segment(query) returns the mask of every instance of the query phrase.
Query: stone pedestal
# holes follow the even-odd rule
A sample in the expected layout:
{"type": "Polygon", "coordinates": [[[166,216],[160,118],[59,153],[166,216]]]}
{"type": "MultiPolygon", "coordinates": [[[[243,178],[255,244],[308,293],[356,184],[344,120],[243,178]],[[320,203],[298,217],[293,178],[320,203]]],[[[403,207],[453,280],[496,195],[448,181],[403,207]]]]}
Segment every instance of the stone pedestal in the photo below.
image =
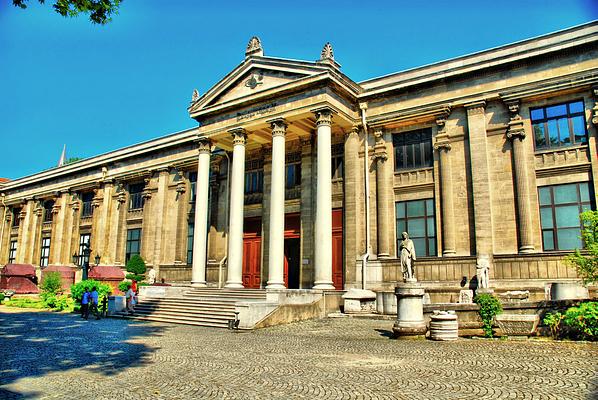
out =
{"type": "Polygon", "coordinates": [[[348,314],[369,313],[376,313],[376,293],[372,291],[366,290],[355,289],[351,289],[342,296],[344,300],[344,312],[348,314]]]}
{"type": "Polygon", "coordinates": [[[395,289],[395,294],[397,298],[397,320],[393,327],[393,331],[396,338],[401,339],[423,338],[427,330],[423,315],[423,299],[425,292],[423,286],[416,282],[407,282],[398,285],[395,289]]]}
{"type": "Polygon", "coordinates": [[[108,299],[108,315],[112,315],[121,311],[125,310],[126,306],[126,301],[125,296],[109,296],[108,299]]]}
{"type": "Polygon", "coordinates": [[[494,289],[490,288],[478,288],[477,290],[476,288],[475,295],[485,294],[488,294],[493,295],[494,293],[494,289]]]}
{"type": "Polygon", "coordinates": [[[551,287],[550,296],[551,294],[551,300],[571,300],[588,299],[589,295],[588,288],[583,286],[578,283],[553,283],[551,287]]]}
{"type": "Polygon", "coordinates": [[[540,318],[538,315],[510,314],[499,314],[494,318],[504,335],[515,337],[528,337],[535,334],[540,318]]]}
{"type": "Polygon", "coordinates": [[[458,339],[458,318],[454,311],[434,311],[430,321],[430,339],[438,341],[449,341],[458,339]]]}

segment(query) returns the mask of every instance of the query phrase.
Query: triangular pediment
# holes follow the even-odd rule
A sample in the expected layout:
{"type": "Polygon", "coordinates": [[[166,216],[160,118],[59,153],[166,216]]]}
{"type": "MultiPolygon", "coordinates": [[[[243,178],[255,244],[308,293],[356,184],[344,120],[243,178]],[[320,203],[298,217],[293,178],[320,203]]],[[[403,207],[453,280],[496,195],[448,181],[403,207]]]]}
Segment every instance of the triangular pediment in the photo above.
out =
{"type": "Polygon", "coordinates": [[[190,106],[189,111],[192,113],[221,104],[228,103],[242,98],[246,98],[277,87],[282,87],[291,83],[320,74],[325,73],[330,70],[330,66],[318,63],[279,59],[264,57],[250,57],[200,97],[190,106]]]}

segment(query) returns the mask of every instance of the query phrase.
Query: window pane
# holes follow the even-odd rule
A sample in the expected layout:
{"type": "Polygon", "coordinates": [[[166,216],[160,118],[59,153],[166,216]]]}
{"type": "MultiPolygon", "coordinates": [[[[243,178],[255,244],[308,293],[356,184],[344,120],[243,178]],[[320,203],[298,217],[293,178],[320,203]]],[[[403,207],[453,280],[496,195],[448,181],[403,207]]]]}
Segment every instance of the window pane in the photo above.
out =
{"type": "Polygon", "coordinates": [[[552,229],[554,226],[552,211],[552,208],[542,208],[540,209],[541,219],[541,227],[544,228],[552,229]]]}
{"type": "Polygon", "coordinates": [[[549,145],[552,147],[557,146],[559,145],[559,141],[557,124],[556,120],[549,120],[547,123],[548,135],[549,145]]]}
{"type": "Polygon", "coordinates": [[[425,204],[424,201],[409,201],[411,202],[407,202],[407,215],[410,217],[424,216],[424,208],[425,204]]]}
{"type": "Polygon", "coordinates": [[[408,232],[410,237],[425,237],[425,219],[421,218],[417,218],[419,219],[410,219],[409,221],[408,228],[408,232]]]}
{"type": "Polygon", "coordinates": [[[571,122],[573,127],[573,131],[575,138],[575,142],[578,143],[585,143],[587,142],[585,130],[585,120],[583,116],[579,116],[571,118],[571,122]]]}
{"type": "MultiPolygon", "coordinates": [[[[429,253],[425,254],[429,256],[436,255],[436,243],[435,239],[428,239],[428,252],[429,253]]],[[[416,256],[417,254],[417,248],[416,250],[416,256]]]]}
{"type": "Polygon", "coordinates": [[[415,238],[417,239],[412,239],[415,249],[416,257],[419,253],[421,255],[428,255],[427,251],[426,250],[426,239],[422,238],[415,238]]]}
{"type": "Polygon", "coordinates": [[[581,248],[580,230],[578,227],[577,229],[573,228],[574,229],[561,229],[557,231],[557,235],[558,245],[560,250],[571,250],[577,248],[581,248]]]}
{"type": "Polygon", "coordinates": [[[569,127],[569,123],[567,118],[562,118],[557,120],[558,124],[560,140],[563,145],[567,145],[571,144],[570,134],[569,127]]]}
{"type": "Polygon", "coordinates": [[[569,184],[567,185],[559,185],[554,187],[554,200],[555,204],[571,203],[575,203],[578,201],[577,196],[577,191],[576,184],[569,184]]]}
{"type": "Polygon", "coordinates": [[[428,236],[435,236],[435,222],[434,218],[427,218],[427,232],[428,236]]]}
{"type": "Polygon", "coordinates": [[[426,208],[428,216],[433,215],[434,215],[434,213],[433,200],[431,199],[427,200],[426,201],[426,208]]]}
{"type": "Polygon", "coordinates": [[[539,197],[540,205],[549,205],[553,202],[551,201],[550,188],[548,187],[542,187],[540,188],[539,189],[539,197]]]}
{"type": "Polygon", "coordinates": [[[397,237],[400,237],[401,234],[406,231],[406,227],[405,222],[404,220],[398,220],[397,223],[397,237]]]}
{"type": "Polygon", "coordinates": [[[580,227],[579,212],[579,205],[573,205],[571,206],[561,206],[555,207],[555,211],[556,223],[557,228],[568,227],[580,227]]]}
{"type": "Polygon", "coordinates": [[[574,113],[583,112],[584,106],[582,101],[577,101],[579,102],[570,103],[569,106],[570,113],[574,113]]]}
{"type": "Polygon", "coordinates": [[[566,115],[567,111],[565,103],[561,105],[558,105],[546,108],[546,114],[548,118],[566,115]]]}
{"type": "Polygon", "coordinates": [[[424,164],[422,160],[422,152],[423,150],[421,145],[414,144],[413,146],[414,148],[414,166],[423,166],[424,164]]]}
{"type": "Polygon", "coordinates": [[[592,209],[591,205],[588,203],[584,204],[581,205],[582,212],[588,211],[592,209]]]}
{"type": "Polygon", "coordinates": [[[413,150],[414,145],[407,145],[406,148],[406,162],[405,167],[410,168],[412,168],[414,165],[414,148],[413,150]]]}
{"type": "Polygon", "coordinates": [[[583,202],[589,202],[590,200],[589,196],[589,192],[587,183],[580,183],[579,185],[581,200],[583,202]]]}
{"type": "Polygon", "coordinates": [[[553,231],[543,231],[543,248],[545,251],[548,250],[554,250],[554,244],[553,231]]]}
{"type": "Polygon", "coordinates": [[[400,146],[396,148],[396,164],[395,164],[397,169],[404,168],[405,166],[404,158],[405,154],[404,146],[400,146]]]}
{"type": "Polygon", "coordinates": [[[397,218],[404,218],[405,216],[405,203],[401,202],[397,202],[399,203],[396,203],[396,210],[397,218]]]}
{"type": "Polygon", "coordinates": [[[543,119],[544,117],[544,113],[543,109],[534,109],[536,110],[531,110],[531,118],[532,120],[536,120],[543,119]]]}
{"type": "Polygon", "coordinates": [[[544,128],[544,123],[534,124],[533,127],[534,134],[536,146],[537,148],[541,148],[546,146],[546,142],[544,128]]]}

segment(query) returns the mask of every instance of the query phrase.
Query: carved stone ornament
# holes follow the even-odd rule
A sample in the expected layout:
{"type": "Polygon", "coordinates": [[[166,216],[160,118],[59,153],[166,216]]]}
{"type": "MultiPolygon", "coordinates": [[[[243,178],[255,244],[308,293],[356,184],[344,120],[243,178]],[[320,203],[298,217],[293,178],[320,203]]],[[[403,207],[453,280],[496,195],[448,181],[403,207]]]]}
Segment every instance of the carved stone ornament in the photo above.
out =
{"type": "Polygon", "coordinates": [[[372,153],[372,157],[371,157],[373,161],[386,161],[388,158],[387,150],[386,149],[386,145],[383,143],[379,143],[374,146],[374,152],[372,153]]]}
{"type": "Polygon", "coordinates": [[[286,132],[287,125],[284,119],[282,118],[277,118],[277,119],[270,121],[270,123],[272,131],[272,135],[273,137],[278,136],[284,136],[286,132]]]}
{"type": "Polygon", "coordinates": [[[245,86],[251,88],[249,89],[254,89],[258,86],[263,84],[263,73],[259,72],[257,72],[252,74],[250,78],[246,81],[245,82],[245,86]]]}
{"type": "Polygon", "coordinates": [[[468,115],[477,115],[484,114],[485,112],[486,102],[484,101],[475,101],[477,102],[470,103],[465,105],[467,112],[468,115]]]}
{"type": "Polygon", "coordinates": [[[197,89],[194,89],[192,95],[192,102],[196,102],[199,99],[200,95],[197,89]]]}
{"type": "Polygon", "coordinates": [[[54,204],[52,207],[51,212],[52,214],[56,214],[60,212],[61,206],[57,204],[54,204]]]}
{"type": "Polygon", "coordinates": [[[27,212],[25,210],[21,210],[18,216],[18,217],[20,220],[24,220],[26,218],[27,212]]]}
{"type": "Polygon", "coordinates": [[[517,100],[506,102],[506,104],[510,114],[510,120],[508,124],[507,134],[506,135],[508,139],[513,139],[518,138],[522,141],[526,136],[525,129],[523,120],[519,114],[520,106],[520,102],[517,100]]]}
{"type": "Polygon", "coordinates": [[[332,118],[333,114],[331,109],[326,108],[324,109],[314,111],[314,113],[316,117],[316,124],[317,126],[324,125],[331,125],[332,123],[332,118]]]}
{"type": "Polygon", "coordinates": [[[246,144],[247,136],[245,129],[241,128],[239,128],[229,131],[231,134],[233,138],[233,145],[244,145],[246,144]]]}
{"type": "Polygon", "coordinates": [[[349,130],[345,132],[345,139],[347,139],[354,136],[357,136],[359,132],[360,126],[358,125],[353,125],[349,130]]]}
{"type": "Polygon", "coordinates": [[[334,55],[332,45],[328,41],[324,46],[321,52],[321,55],[320,60],[323,61],[329,60],[334,61],[334,55]]]}
{"type": "Polygon", "coordinates": [[[263,56],[263,50],[261,41],[257,36],[253,36],[249,41],[245,53],[246,57],[253,56],[263,56]]]}
{"type": "Polygon", "coordinates": [[[448,137],[444,136],[445,137],[437,137],[437,138],[433,146],[435,151],[450,151],[452,147],[448,137]]]}
{"type": "Polygon", "coordinates": [[[198,138],[197,140],[198,152],[201,154],[205,154],[205,153],[209,154],[211,151],[211,142],[209,139],[205,138],[198,138]]]}
{"type": "Polygon", "coordinates": [[[592,89],[595,99],[595,104],[592,110],[592,123],[597,126],[598,126],[598,87],[596,87],[592,89]]]}

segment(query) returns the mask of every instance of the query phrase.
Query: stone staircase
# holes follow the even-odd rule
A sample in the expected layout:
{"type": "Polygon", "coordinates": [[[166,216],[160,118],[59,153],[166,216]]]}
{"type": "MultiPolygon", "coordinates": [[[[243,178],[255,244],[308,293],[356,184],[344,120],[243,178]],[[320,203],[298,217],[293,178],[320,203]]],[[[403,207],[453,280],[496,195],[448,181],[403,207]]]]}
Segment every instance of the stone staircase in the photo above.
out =
{"type": "Polygon", "coordinates": [[[169,323],[222,328],[228,328],[228,321],[235,318],[235,303],[242,301],[266,301],[266,291],[259,289],[225,289],[203,288],[189,288],[181,297],[139,297],[139,303],[135,306],[135,315],[128,315],[124,312],[116,313],[113,317],[169,323]]]}

